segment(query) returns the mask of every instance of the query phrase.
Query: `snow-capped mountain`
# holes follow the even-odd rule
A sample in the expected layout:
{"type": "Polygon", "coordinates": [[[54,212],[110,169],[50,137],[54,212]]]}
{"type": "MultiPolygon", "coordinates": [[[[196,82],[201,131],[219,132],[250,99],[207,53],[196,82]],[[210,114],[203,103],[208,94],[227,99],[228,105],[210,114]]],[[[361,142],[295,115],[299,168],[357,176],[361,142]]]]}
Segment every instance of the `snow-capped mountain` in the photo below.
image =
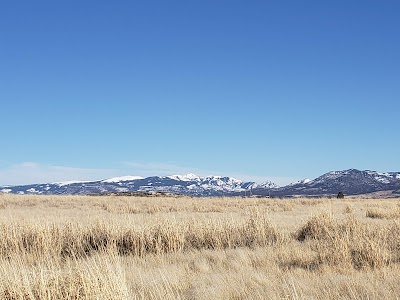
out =
{"type": "Polygon", "coordinates": [[[258,183],[252,182],[246,182],[230,177],[213,176],[201,177],[193,174],[164,176],[156,176],[144,178],[139,176],[126,176],[97,181],[75,181],[17,186],[6,186],[0,187],[0,192],[6,193],[27,194],[99,194],[121,192],[162,192],[194,196],[214,196],[247,195],[280,197],[301,195],[306,196],[316,196],[337,195],[338,192],[342,192],[346,195],[364,194],[381,191],[388,191],[394,195],[400,195],[400,172],[392,172],[382,173],[368,170],[362,171],[354,169],[329,172],[313,180],[306,179],[281,187],[271,182],[258,183]]]}
{"type": "Polygon", "coordinates": [[[257,187],[268,189],[277,186],[270,182],[258,184],[254,182],[246,182],[230,177],[212,176],[202,177],[192,174],[185,175],[157,176],[144,178],[139,176],[127,176],[119,177],[98,181],[75,181],[61,182],[42,184],[35,184],[29,185],[0,187],[0,192],[6,193],[29,194],[98,194],[120,192],[133,192],[137,191],[154,192],[163,192],[195,196],[219,196],[236,194],[240,194],[257,187]]]}
{"type": "Polygon", "coordinates": [[[400,190],[400,172],[392,172],[382,173],[368,170],[362,171],[354,169],[348,169],[350,170],[336,171],[329,172],[313,180],[307,179],[279,188],[273,190],[272,195],[279,196],[308,195],[335,195],[339,192],[342,192],[346,195],[350,195],[365,194],[380,191],[396,191],[400,190]]]}

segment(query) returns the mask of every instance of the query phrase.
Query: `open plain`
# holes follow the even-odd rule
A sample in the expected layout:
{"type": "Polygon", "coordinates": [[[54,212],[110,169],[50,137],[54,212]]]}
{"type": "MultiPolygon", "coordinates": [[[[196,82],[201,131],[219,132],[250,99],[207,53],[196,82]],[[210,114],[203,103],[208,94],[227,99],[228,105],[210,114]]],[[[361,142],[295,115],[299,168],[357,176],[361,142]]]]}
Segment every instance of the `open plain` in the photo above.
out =
{"type": "Polygon", "coordinates": [[[221,198],[157,197],[0,195],[0,299],[398,299],[400,295],[400,199],[315,199],[221,198]]]}

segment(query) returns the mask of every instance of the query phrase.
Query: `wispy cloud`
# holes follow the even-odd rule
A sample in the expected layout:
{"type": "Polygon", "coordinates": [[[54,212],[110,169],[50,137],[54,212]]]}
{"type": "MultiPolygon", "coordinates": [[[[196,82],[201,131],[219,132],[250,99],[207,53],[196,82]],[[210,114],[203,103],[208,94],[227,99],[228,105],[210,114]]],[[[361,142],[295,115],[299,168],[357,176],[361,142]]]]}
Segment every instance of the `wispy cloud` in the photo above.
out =
{"type": "Polygon", "coordinates": [[[34,162],[24,162],[22,163],[16,164],[0,169],[0,185],[14,185],[38,183],[43,183],[76,180],[99,180],[119,175],[119,171],[114,169],[96,169],[72,167],[63,166],[45,165],[34,162]]]}

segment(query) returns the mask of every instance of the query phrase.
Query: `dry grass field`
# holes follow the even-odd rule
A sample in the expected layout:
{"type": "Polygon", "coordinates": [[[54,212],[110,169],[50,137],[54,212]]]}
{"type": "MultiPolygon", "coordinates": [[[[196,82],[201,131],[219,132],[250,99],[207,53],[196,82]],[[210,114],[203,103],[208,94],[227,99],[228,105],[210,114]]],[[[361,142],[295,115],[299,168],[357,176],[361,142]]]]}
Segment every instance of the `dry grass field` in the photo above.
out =
{"type": "Polygon", "coordinates": [[[209,198],[168,197],[160,198],[74,196],[32,196],[0,195],[0,299],[305,299],[400,299],[400,199],[299,199],[209,198]]]}

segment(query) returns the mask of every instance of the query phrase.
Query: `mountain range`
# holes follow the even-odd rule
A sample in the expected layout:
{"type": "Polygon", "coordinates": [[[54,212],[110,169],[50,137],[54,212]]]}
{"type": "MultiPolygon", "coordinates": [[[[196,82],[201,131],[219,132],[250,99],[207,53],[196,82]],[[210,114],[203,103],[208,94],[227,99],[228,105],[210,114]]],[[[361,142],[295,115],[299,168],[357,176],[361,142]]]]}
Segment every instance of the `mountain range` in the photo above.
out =
{"type": "Polygon", "coordinates": [[[261,183],[251,182],[246,182],[230,177],[213,176],[201,177],[193,174],[164,176],[154,176],[145,178],[137,176],[126,176],[97,181],[76,181],[10,186],[0,186],[0,192],[19,194],[33,194],[62,195],[73,194],[78,195],[135,192],[161,192],[194,196],[269,196],[278,197],[301,196],[332,196],[342,191],[345,195],[357,195],[385,191],[387,196],[400,196],[400,172],[391,172],[383,173],[367,170],[362,171],[354,169],[340,171],[332,171],[312,180],[306,179],[281,187],[269,181],[261,183]]]}

